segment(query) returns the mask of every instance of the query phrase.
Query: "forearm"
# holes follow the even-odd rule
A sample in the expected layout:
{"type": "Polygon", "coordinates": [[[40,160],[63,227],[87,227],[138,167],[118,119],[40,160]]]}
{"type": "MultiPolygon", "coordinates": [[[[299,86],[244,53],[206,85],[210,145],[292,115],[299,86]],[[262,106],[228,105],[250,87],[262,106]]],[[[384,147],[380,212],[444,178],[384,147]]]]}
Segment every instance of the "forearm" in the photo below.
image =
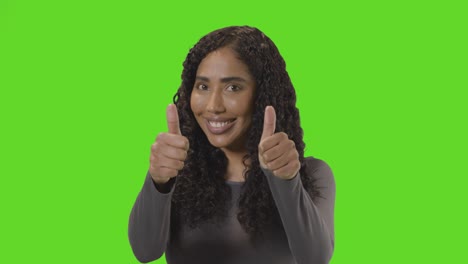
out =
{"type": "Polygon", "coordinates": [[[129,238],[132,249],[137,259],[141,262],[148,262],[160,258],[165,251],[168,239],[169,239],[170,219],[172,188],[169,188],[170,192],[166,193],[162,193],[157,190],[149,174],[148,174],[142,189],[137,198],[130,215],[128,231],[129,238]]]}
{"type": "Polygon", "coordinates": [[[268,171],[264,170],[270,186],[271,191],[281,217],[291,251],[298,264],[307,263],[328,263],[331,258],[333,250],[333,241],[326,224],[319,210],[303,187],[299,174],[291,180],[284,180],[276,177],[268,171]]]}

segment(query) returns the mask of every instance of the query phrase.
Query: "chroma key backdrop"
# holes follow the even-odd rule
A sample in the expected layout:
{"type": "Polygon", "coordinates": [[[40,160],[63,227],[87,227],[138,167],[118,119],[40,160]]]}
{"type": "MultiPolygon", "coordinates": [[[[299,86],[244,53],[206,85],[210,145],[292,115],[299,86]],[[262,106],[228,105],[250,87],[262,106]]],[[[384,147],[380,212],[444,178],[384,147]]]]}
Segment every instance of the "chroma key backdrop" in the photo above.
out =
{"type": "MultiPolygon", "coordinates": [[[[325,160],[334,172],[337,189],[335,216],[335,249],[331,264],[438,263],[466,263],[467,215],[467,97],[467,10],[462,1],[272,1],[114,1],[0,0],[0,139],[1,263],[138,263],[132,252],[127,235],[128,216],[148,170],[150,147],[158,133],[166,130],[165,110],[181,81],[182,63],[190,48],[205,34],[215,29],[232,25],[249,25],[259,28],[275,42],[287,63],[287,68],[297,92],[297,105],[300,110],[307,155],[325,160]]],[[[166,263],[163,257],[153,263],[166,263]]]]}

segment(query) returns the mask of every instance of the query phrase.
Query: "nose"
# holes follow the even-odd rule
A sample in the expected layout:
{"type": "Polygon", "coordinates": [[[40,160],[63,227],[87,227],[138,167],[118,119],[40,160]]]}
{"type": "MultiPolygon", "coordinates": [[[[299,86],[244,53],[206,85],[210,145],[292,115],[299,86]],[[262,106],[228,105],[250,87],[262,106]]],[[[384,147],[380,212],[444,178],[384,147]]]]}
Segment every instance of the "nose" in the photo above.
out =
{"type": "Polygon", "coordinates": [[[225,111],[225,109],[223,97],[221,92],[217,89],[216,90],[212,92],[209,98],[207,105],[207,111],[213,113],[221,113],[225,111]]]}

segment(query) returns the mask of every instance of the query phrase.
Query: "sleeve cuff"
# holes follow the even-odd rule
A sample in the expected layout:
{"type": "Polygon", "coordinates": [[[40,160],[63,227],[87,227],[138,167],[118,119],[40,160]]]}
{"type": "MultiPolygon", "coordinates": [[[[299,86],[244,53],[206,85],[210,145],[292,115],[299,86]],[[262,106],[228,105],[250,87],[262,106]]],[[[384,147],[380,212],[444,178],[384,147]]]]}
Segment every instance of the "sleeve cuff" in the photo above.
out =
{"type": "Polygon", "coordinates": [[[269,170],[262,168],[261,168],[266,177],[272,192],[277,193],[291,192],[295,190],[300,186],[302,185],[302,183],[299,171],[293,178],[289,179],[282,179],[273,175],[273,173],[269,170]]]}
{"type": "Polygon", "coordinates": [[[148,189],[151,194],[151,195],[161,197],[167,197],[165,198],[171,197],[174,191],[175,187],[176,180],[177,176],[169,180],[166,184],[168,184],[167,190],[168,188],[168,192],[163,191],[157,187],[148,171],[147,174],[144,185],[146,185],[144,187],[148,189]]]}

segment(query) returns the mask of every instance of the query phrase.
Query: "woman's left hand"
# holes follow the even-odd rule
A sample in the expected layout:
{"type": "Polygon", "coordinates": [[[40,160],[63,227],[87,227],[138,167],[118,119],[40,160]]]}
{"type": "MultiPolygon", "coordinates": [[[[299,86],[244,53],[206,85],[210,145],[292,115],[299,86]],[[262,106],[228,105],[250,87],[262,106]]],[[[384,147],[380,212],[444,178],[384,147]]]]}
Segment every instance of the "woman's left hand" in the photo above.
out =
{"type": "Polygon", "coordinates": [[[270,170],[277,177],[284,179],[291,179],[296,176],[300,168],[299,154],[298,153],[294,142],[288,138],[287,134],[283,132],[275,133],[276,115],[274,108],[271,106],[267,106],[265,110],[264,121],[264,126],[262,136],[258,148],[260,166],[265,169],[270,170]]]}

